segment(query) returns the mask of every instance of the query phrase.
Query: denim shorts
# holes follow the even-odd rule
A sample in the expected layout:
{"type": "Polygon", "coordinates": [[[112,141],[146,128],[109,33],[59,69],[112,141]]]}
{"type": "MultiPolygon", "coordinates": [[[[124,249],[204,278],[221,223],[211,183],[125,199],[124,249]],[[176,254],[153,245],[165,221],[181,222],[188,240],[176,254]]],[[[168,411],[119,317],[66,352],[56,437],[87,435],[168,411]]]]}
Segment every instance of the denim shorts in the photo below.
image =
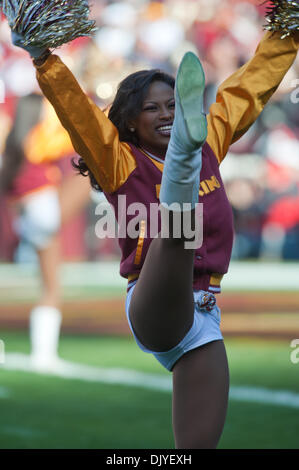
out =
{"type": "Polygon", "coordinates": [[[155,352],[143,346],[136,336],[131,323],[129,315],[129,310],[131,298],[137,281],[135,281],[129,289],[126,299],[126,313],[129,325],[137,344],[142,351],[153,354],[158,361],[168,370],[171,371],[174,365],[178,360],[182,356],[189,351],[210,342],[223,339],[220,329],[220,323],[221,317],[219,308],[216,304],[216,300],[214,295],[205,291],[194,291],[194,321],[192,326],[188,332],[178,345],[167,351],[163,352],[155,352]]]}

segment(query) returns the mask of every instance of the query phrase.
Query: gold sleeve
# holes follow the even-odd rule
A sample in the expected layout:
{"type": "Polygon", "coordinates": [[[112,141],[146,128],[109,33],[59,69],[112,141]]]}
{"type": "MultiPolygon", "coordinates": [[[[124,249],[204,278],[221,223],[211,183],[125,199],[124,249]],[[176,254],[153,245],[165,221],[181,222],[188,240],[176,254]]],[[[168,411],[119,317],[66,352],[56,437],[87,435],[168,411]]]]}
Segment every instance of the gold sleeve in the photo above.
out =
{"type": "Polygon", "coordinates": [[[102,111],[83,91],[71,72],[57,55],[50,55],[42,65],[36,66],[37,72],[37,80],[43,93],[53,106],[61,123],[67,131],[69,135],[75,150],[83,159],[104,191],[110,193],[116,191],[127,179],[136,166],[136,162],[128,144],[120,141],[117,129],[102,111]]]}
{"type": "Polygon", "coordinates": [[[281,40],[279,33],[266,32],[256,50],[254,57],[245,64],[220,85],[217,93],[216,102],[211,106],[207,117],[208,123],[208,133],[207,142],[213,150],[219,162],[223,160],[228,151],[230,145],[238,140],[249,128],[253,124],[295,60],[299,44],[299,35],[281,40]]]}

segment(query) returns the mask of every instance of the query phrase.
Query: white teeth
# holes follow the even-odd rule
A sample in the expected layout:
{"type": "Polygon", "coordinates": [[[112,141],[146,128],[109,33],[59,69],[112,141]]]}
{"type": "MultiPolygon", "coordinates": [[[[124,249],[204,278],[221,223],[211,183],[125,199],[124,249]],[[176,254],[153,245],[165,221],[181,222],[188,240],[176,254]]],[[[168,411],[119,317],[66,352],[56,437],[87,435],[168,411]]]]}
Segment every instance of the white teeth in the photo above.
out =
{"type": "Polygon", "coordinates": [[[172,128],[172,126],[170,125],[166,126],[162,126],[157,129],[159,131],[170,131],[172,128]]]}

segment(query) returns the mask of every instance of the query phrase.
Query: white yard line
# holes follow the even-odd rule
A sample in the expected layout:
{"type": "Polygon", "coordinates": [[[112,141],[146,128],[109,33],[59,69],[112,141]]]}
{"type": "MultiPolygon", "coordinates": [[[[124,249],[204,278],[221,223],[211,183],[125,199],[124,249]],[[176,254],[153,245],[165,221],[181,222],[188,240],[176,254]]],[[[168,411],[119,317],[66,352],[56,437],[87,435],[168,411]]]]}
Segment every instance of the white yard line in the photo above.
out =
{"type": "Polygon", "coordinates": [[[274,390],[257,387],[241,386],[233,386],[230,394],[230,398],[240,401],[268,404],[280,406],[284,406],[299,409],[299,393],[297,393],[285,390],[274,390]]]}
{"type": "MultiPolygon", "coordinates": [[[[29,356],[16,353],[7,353],[5,362],[0,369],[11,370],[16,370],[37,373],[50,376],[60,377],[66,379],[74,379],[92,382],[129,386],[134,386],[158,391],[171,392],[172,388],[171,375],[166,376],[157,374],[144,373],[137,371],[127,369],[109,368],[103,368],[74,363],[63,360],[59,360],[49,368],[38,368],[32,364],[29,356]]],[[[260,387],[246,386],[232,386],[230,390],[230,399],[232,400],[249,402],[280,406],[299,409],[299,393],[292,392],[287,390],[273,390],[260,387]]],[[[1,396],[1,387],[0,389],[0,398],[1,396]]]]}

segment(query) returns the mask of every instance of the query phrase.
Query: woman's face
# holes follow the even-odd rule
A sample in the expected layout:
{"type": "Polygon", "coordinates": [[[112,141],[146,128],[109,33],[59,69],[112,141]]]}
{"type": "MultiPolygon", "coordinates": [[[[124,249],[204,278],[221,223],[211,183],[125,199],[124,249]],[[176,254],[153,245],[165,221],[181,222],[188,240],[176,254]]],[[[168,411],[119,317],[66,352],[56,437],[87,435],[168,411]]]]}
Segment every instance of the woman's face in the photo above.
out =
{"type": "Polygon", "coordinates": [[[155,81],[150,85],[147,96],[145,98],[140,114],[132,124],[135,129],[139,139],[140,146],[149,152],[161,157],[164,157],[169,143],[171,130],[174,118],[175,109],[174,92],[171,86],[161,81],[155,81]]]}

